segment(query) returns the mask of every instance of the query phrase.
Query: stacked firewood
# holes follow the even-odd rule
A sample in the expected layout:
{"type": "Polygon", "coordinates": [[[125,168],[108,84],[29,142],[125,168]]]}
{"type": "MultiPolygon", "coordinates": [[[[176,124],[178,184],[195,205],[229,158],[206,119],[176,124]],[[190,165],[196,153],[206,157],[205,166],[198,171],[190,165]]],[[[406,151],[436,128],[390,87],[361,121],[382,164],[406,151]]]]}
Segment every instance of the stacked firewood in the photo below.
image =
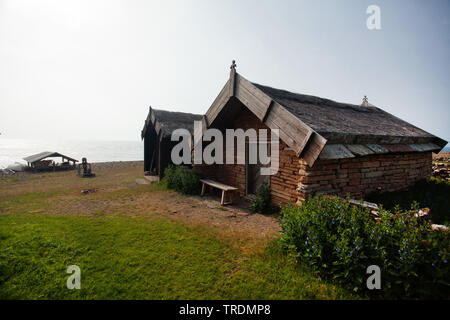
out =
{"type": "MultiPolygon", "coordinates": [[[[449,231],[449,227],[444,225],[434,224],[432,222],[430,212],[430,208],[421,208],[423,209],[407,211],[400,215],[407,215],[417,219],[421,222],[427,221],[431,223],[431,227],[433,231],[441,230],[442,231],[449,231]]],[[[379,208],[377,204],[364,201],[360,201],[352,199],[348,202],[354,205],[359,206],[370,209],[370,216],[376,221],[380,219],[379,214],[379,208]]]]}
{"type": "Polygon", "coordinates": [[[433,154],[433,161],[438,162],[450,162],[450,152],[441,152],[437,154],[433,154]]]}
{"type": "Polygon", "coordinates": [[[432,175],[435,177],[440,177],[444,179],[450,179],[450,171],[449,164],[448,162],[444,163],[440,162],[434,162],[432,168],[432,175]]]}

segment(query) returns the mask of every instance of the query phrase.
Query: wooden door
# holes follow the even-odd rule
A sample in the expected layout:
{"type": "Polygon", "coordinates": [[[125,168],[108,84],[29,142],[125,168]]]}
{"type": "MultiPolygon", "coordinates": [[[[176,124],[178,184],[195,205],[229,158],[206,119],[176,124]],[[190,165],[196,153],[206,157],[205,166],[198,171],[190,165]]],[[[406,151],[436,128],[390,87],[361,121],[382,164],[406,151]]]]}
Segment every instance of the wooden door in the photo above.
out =
{"type": "MultiPolygon", "coordinates": [[[[261,164],[259,157],[259,151],[257,148],[262,147],[256,142],[251,141],[246,143],[246,188],[247,194],[255,194],[257,190],[264,182],[270,184],[270,175],[261,175],[261,168],[266,167],[264,166],[270,166],[270,162],[268,165],[261,164]],[[251,149],[256,150],[258,155],[256,164],[249,164],[249,153],[251,149]]],[[[270,151],[269,143],[263,145],[267,148],[268,156],[270,151]]]]}

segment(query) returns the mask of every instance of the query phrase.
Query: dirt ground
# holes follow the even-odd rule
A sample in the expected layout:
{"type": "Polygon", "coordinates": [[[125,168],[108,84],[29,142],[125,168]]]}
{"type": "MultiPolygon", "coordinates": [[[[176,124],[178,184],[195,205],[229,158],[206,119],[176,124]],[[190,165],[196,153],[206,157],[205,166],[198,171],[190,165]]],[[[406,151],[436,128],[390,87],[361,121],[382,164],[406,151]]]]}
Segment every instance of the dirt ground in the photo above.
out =
{"type": "MultiPolygon", "coordinates": [[[[93,217],[111,214],[124,214],[132,216],[156,215],[165,217],[208,232],[213,232],[222,237],[234,240],[233,242],[242,244],[242,248],[253,247],[277,236],[280,230],[276,215],[251,214],[248,208],[250,203],[243,199],[237,199],[233,205],[221,206],[219,194],[201,196],[186,196],[173,191],[165,190],[156,184],[143,184],[143,171],[141,162],[94,164],[93,169],[97,176],[93,178],[79,178],[74,171],[36,174],[25,173],[12,177],[0,179],[0,201],[18,197],[26,209],[30,204],[33,208],[27,212],[38,214],[53,214],[88,215],[93,217]]],[[[7,206],[0,206],[0,213],[10,213],[7,206]]]]}

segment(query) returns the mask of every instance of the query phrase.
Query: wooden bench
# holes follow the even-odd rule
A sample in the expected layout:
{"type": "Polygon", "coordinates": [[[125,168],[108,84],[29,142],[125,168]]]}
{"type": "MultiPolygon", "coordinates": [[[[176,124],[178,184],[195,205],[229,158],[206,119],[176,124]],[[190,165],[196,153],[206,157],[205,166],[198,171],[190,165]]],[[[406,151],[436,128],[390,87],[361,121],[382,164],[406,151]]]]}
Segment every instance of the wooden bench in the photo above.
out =
{"type": "Polygon", "coordinates": [[[210,189],[214,188],[222,190],[221,202],[221,205],[230,204],[232,204],[233,196],[234,192],[239,189],[210,179],[199,179],[202,183],[202,187],[201,196],[205,195],[206,187],[208,185],[210,189]],[[228,192],[229,202],[225,202],[226,196],[228,192]]]}

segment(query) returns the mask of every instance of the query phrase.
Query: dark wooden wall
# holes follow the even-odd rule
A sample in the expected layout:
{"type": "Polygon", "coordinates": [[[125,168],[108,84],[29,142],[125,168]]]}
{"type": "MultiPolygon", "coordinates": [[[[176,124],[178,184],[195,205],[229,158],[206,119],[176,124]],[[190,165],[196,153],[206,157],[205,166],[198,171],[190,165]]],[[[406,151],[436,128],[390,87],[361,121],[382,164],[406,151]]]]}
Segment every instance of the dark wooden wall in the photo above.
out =
{"type": "Polygon", "coordinates": [[[144,138],[144,171],[153,171],[157,163],[158,144],[158,138],[154,129],[155,128],[149,128],[149,131],[148,129],[144,138]],[[153,159],[153,163],[152,165],[152,161],[153,159]]]}

